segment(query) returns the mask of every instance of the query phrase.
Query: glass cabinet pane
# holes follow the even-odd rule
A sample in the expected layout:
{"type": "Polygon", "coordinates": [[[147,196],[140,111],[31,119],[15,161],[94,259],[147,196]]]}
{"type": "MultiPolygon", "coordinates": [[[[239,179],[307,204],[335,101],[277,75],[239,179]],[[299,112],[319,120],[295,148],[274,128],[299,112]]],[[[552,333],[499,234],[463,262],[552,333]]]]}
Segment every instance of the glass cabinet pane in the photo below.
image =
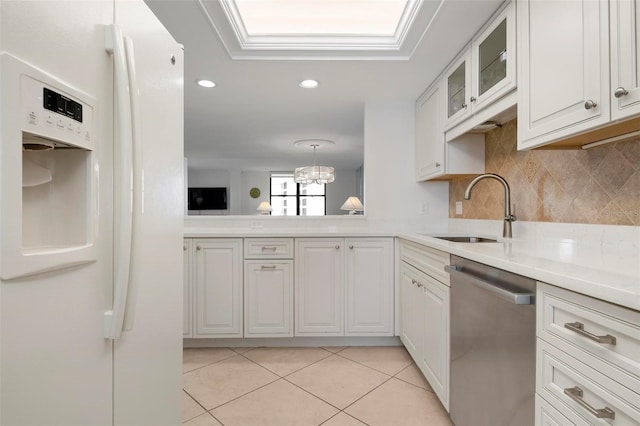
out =
{"type": "Polygon", "coordinates": [[[462,62],[456,70],[448,76],[447,81],[448,87],[447,91],[448,97],[448,117],[452,116],[461,109],[462,109],[465,101],[465,74],[466,62],[462,62]]]}
{"type": "Polygon", "coordinates": [[[507,64],[506,37],[507,23],[505,18],[495,29],[479,46],[479,95],[483,94],[497,83],[506,77],[507,71],[507,64]]]}

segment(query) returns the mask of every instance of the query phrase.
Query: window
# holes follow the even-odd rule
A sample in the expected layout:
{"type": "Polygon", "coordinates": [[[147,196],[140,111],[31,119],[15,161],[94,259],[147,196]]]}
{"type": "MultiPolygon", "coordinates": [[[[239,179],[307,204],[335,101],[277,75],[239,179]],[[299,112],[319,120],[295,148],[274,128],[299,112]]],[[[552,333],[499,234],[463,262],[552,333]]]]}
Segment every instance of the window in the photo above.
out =
{"type": "Polygon", "coordinates": [[[271,214],[274,216],[324,216],[326,208],[325,201],[325,184],[298,184],[294,182],[294,177],[293,173],[287,172],[273,172],[271,175],[271,206],[273,210],[271,214]]]}

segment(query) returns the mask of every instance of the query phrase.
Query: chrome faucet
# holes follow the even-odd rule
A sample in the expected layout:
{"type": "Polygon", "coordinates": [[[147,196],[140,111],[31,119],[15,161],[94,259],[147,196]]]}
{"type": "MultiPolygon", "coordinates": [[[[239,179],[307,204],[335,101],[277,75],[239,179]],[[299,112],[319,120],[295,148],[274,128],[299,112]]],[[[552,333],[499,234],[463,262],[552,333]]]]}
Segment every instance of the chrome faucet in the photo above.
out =
{"type": "Polygon", "coordinates": [[[512,222],[516,220],[516,216],[512,214],[511,210],[510,193],[510,187],[504,178],[496,174],[487,173],[478,176],[474,178],[465,190],[464,199],[470,201],[472,188],[480,181],[487,178],[498,180],[504,186],[504,195],[505,201],[504,212],[503,235],[504,238],[512,238],[512,222]]]}

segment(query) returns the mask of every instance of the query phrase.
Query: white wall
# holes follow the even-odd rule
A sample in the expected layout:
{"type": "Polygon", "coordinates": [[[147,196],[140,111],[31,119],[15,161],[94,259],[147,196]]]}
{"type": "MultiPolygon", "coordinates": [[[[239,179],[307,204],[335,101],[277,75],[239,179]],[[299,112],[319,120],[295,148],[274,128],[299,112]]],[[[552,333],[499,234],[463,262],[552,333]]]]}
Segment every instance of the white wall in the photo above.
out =
{"type": "Polygon", "coordinates": [[[326,215],[344,215],[349,213],[340,209],[349,196],[359,196],[358,192],[357,177],[356,170],[336,170],[336,179],[333,183],[326,185],[326,215]]]}
{"type": "Polygon", "coordinates": [[[266,171],[245,171],[242,172],[242,183],[240,192],[241,202],[241,212],[238,214],[247,215],[257,215],[258,213],[257,208],[261,201],[265,201],[269,202],[270,194],[270,172],[266,171]],[[255,199],[251,198],[249,194],[250,189],[255,187],[259,189],[261,193],[259,197],[255,199]]]}
{"type": "Polygon", "coordinates": [[[448,220],[448,182],[428,182],[416,183],[414,176],[414,102],[377,102],[365,104],[364,152],[365,208],[367,220],[374,226],[378,223],[391,224],[398,229],[416,231],[441,228],[446,228],[448,220]]]}

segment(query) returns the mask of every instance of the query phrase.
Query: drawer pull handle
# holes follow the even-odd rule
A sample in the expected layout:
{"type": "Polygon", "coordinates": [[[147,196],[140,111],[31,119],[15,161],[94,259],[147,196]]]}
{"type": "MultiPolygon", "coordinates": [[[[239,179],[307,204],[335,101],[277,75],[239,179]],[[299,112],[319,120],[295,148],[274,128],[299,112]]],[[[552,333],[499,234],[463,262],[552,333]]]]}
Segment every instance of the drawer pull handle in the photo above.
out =
{"type": "Polygon", "coordinates": [[[565,388],[563,393],[568,396],[574,401],[584,408],[591,414],[597,418],[604,418],[615,419],[615,412],[608,407],[600,409],[596,409],[582,399],[583,395],[583,390],[577,386],[572,388],[565,388]]]}
{"type": "Polygon", "coordinates": [[[274,270],[276,269],[276,265],[271,265],[269,266],[265,265],[261,265],[261,269],[264,270],[274,270]]]}
{"type": "Polygon", "coordinates": [[[275,252],[277,248],[274,246],[262,246],[261,250],[264,251],[270,251],[275,252]]]}
{"type": "Polygon", "coordinates": [[[585,330],[584,329],[584,324],[577,322],[571,323],[565,323],[564,327],[579,334],[599,343],[606,344],[616,345],[616,337],[610,335],[600,336],[595,335],[585,330]]]}

